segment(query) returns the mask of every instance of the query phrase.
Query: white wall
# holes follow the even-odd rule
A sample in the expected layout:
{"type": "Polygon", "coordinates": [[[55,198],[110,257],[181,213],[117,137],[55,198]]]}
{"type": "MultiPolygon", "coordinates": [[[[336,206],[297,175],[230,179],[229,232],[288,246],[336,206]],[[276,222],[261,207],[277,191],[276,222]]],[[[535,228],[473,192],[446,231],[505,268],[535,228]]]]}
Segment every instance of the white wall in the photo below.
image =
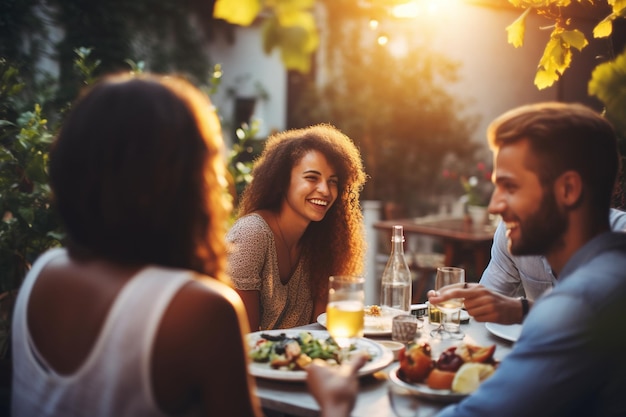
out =
{"type": "Polygon", "coordinates": [[[225,137],[229,137],[228,133],[233,115],[234,107],[234,97],[228,90],[234,91],[237,96],[246,97],[259,95],[258,86],[268,94],[268,100],[258,100],[253,117],[262,121],[259,137],[263,137],[273,130],[284,130],[286,126],[286,109],[287,81],[286,72],[280,58],[279,51],[275,50],[268,56],[263,52],[261,35],[259,25],[248,27],[236,27],[233,45],[222,38],[208,46],[209,54],[213,64],[221,64],[223,72],[222,83],[213,99],[214,103],[220,110],[223,120],[225,131],[225,137]]]}

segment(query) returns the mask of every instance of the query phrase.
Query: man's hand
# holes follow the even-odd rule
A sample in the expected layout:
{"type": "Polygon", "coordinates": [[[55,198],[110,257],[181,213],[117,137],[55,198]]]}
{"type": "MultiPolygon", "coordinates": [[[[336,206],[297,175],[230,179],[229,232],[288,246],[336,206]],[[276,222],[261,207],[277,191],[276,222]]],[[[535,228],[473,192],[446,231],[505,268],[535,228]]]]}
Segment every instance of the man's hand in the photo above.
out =
{"type": "Polygon", "coordinates": [[[456,284],[442,288],[437,292],[432,290],[428,292],[428,296],[430,304],[436,304],[451,298],[464,298],[464,307],[475,320],[481,322],[491,322],[503,324],[513,324],[522,323],[523,317],[521,303],[519,299],[502,295],[491,290],[479,284],[473,283],[467,283],[463,285],[456,284]]]}
{"type": "Polygon", "coordinates": [[[357,372],[367,361],[367,355],[359,354],[353,357],[350,361],[338,367],[332,367],[327,365],[325,361],[314,361],[307,369],[307,384],[310,392],[320,406],[321,410],[320,417],[345,417],[349,416],[355,402],[358,391],[358,377],[357,372]]]}

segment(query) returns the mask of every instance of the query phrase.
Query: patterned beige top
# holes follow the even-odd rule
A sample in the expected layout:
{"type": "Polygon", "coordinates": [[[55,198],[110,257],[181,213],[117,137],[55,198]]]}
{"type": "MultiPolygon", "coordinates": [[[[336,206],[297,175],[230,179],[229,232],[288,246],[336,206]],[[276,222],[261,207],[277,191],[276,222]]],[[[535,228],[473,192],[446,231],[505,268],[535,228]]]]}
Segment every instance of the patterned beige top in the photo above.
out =
{"type": "Polygon", "coordinates": [[[228,272],[232,279],[235,288],[239,290],[253,290],[260,291],[260,330],[288,328],[305,325],[311,323],[313,304],[310,291],[309,278],[302,257],[293,274],[286,285],[281,282],[279,271],[276,246],[272,230],[260,215],[254,213],[242,217],[236,221],[227,234],[226,239],[231,245],[228,261],[228,272]]]}

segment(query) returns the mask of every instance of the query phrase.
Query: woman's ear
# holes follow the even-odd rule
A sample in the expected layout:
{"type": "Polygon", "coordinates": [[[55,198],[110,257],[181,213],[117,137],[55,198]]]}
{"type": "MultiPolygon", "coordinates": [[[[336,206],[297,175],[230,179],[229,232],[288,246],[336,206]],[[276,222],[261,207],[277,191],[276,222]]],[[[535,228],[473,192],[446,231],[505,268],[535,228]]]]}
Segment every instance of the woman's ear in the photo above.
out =
{"type": "Polygon", "coordinates": [[[561,174],[556,180],[554,186],[555,197],[559,203],[567,207],[572,207],[578,205],[581,201],[583,193],[583,183],[580,175],[577,171],[569,170],[561,174]]]}

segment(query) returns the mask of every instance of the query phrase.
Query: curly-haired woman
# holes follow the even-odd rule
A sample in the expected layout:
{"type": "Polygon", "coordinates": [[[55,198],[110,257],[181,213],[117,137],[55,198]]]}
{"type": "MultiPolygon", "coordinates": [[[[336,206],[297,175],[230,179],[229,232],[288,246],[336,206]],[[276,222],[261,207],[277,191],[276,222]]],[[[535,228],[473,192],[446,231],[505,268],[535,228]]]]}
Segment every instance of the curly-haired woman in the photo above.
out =
{"type": "Polygon", "coordinates": [[[362,274],[364,251],[363,219],[359,203],[359,195],[366,178],[359,151],[348,137],[332,126],[321,124],[302,129],[295,129],[279,133],[268,138],[264,150],[254,165],[252,181],[244,191],[239,205],[239,218],[226,236],[231,245],[228,269],[236,290],[244,301],[252,330],[263,329],[287,328],[311,323],[326,308],[328,276],[335,274],[362,274]]]}

